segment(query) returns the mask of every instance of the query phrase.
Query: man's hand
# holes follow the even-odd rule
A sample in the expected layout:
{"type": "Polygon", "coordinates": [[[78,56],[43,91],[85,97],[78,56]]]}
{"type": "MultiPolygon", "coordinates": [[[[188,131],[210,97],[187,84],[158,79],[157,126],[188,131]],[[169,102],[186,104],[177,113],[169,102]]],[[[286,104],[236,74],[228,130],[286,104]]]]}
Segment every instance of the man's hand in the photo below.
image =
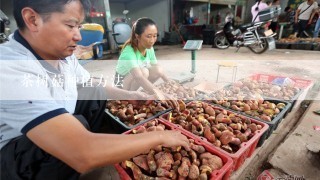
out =
{"type": "Polygon", "coordinates": [[[181,132],[177,131],[158,131],[158,133],[163,133],[159,136],[162,136],[163,141],[162,145],[165,147],[172,147],[183,146],[188,152],[190,149],[190,145],[189,141],[186,136],[182,135],[181,132]]]}

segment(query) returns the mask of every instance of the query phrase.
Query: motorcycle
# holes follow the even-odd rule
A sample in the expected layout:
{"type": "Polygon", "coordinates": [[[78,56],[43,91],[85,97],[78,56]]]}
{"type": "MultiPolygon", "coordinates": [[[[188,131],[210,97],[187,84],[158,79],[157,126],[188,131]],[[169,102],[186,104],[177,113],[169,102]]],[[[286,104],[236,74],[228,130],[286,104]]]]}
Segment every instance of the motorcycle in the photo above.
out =
{"type": "Polygon", "coordinates": [[[5,33],[5,26],[10,24],[10,20],[9,19],[2,11],[1,9],[0,11],[0,44],[5,42],[9,40],[8,39],[5,33]]]}
{"type": "Polygon", "coordinates": [[[247,47],[253,52],[257,54],[261,54],[268,50],[275,49],[275,41],[273,37],[277,34],[269,31],[271,30],[266,31],[261,27],[266,23],[262,22],[259,22],[242,25],[237,29],[234,29],[233,24],[232,26],[232,21],[228,21],[224,26],[222,30],[218,31],[215,35],[213,47],[217,47],[219,49],[226,49],[231,46],[238,47],[237,51],[242,47],[247,47]]]}

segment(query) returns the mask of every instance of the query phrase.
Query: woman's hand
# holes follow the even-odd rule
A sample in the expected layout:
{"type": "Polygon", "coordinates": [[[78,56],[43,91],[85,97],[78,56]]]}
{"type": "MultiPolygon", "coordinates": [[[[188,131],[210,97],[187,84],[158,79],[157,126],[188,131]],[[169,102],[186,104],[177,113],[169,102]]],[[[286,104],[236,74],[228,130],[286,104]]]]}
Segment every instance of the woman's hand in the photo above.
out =
{"type": "Polygon", "coordinates": [[[157,99],[155,100],[159,100],[162,103],[167,105],[167,106],[172,108],[178,111],[179,111],[180,107],[178,102],[177,99],[174,98],[170,95],[164,93],[159,90],[156,90],[153,92],[157,93],[153,96],[157,99]]]}
{"type": "Polygon", "coordinates": [[[144,92],[138,91],[130,91],[130,96],[129,100],[133,100],[137,101],[142,100],[153,100],[154,98],[154,96],[152,95],[150,95],[144,92]]]}

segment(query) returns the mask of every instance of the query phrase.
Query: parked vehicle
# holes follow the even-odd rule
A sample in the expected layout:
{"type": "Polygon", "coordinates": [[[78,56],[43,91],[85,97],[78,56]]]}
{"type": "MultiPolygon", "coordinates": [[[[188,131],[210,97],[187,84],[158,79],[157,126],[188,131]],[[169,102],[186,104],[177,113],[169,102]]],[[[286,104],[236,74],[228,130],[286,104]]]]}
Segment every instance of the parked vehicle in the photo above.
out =
{"type": "Polygon", "coordinates": [[[232,22],[227,22],[224,26],[222,30],[218,31],[215,35],[213,47],[216,47],[220,49],[226,49],[230,47],[231,46],[237,47],[238,51],[240,47],[246,47],[250,49],[253,53],[259,54],[264,53],[268,48],[270,49],[274,49],[275,45],[275,41],[273,37],[273,36],[277,35],[276,34],[272,32],[268,34],[271,31],[265,32],[266,31],[262,27],[262,25],[266,24],[263,22],[259,22],[242,25],[237,29],[234,29],[232,22]]]}
{"type": "Polygon", "coordinates": [[[5,33],[5,26],[10,24],[10,21],[8,17],[0,10],[0,43],[2,43],[6,41],[8,41],[7,37],[5,33]]]}

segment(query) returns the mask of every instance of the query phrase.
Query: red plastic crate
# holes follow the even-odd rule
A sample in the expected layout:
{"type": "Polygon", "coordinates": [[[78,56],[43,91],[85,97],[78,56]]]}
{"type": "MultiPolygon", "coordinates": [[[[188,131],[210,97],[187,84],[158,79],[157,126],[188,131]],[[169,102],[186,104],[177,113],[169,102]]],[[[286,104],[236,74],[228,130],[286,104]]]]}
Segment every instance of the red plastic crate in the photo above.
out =
{"type": "Polygon", "coordinates": [[[116,164],[114,165],[119,174],[121,180],[132,180],[132,179],[127,173],[119,164],[116,164]]]}
{"type": "MultiPolygon", "coordinates": [[[[257,131],[257,133],[248,141],[244,143],[242,143],[240,149],[235,153],[230,153],[222,149],[215,146],[209,142],[203,137],[199,138],[203,140],[207,142],[206,143],[215,148],[219,151],[223,153],[232,158],[233,162],[233,169],[235,170],[239,169],[246,159],[250,157],[253,153],[260,139],[268,129],[269,127],[267,124],[259,121],[227,110],[228,113],[233,113],[237,115],[235,116],[238,116],[249,119],[253,122],[257,124],[262,126],[262,129],[257,131]]],[[[177,125],[175,125],[179,128],[185,133],[190,135],[192,136],[199,137],[181,127],[182,126],[177,125]]],[[[161,116],[160,117],[160,118],[165,120],[165,123],[169,123],[172,124],[171,122],[167,121],[167,119],[168,113],[161,116]]],[[[224,110],[226,109],[224,109],[219,107],[213,106],[209,104],[211,106],[215,109],[224,110]]]]}
{"type": "Polygon", "coordinates": [[[313,81],[311,80],[302,79],[293,77],[288,77],[275,75],[261,74],[253,74],[255,75],[251,75],[250,78],[259,82],[271,83],[274,79],[279,78],[289,78],[295,82],[295,87],[303,89],[305,89],[309,87],[313,84],[313,81]]]}
{"type": "MultiPolygon", "coordinates": [[[[185,131],[181,131],[181,129],[177,127],[177,125],[170,123],[169,123],[165,120],[158,119],[158,122],[165,125],[166,129],[179,131],[189,139],[193,139],[195,140],[195,144],[203,146],[206,150],[206,151],[216,155],[221,158],[224,164],[221,169],[213,171],[210,176],[210,180],[225,180],[229,179],[231,174],[233,171],[232,167],[233,163],[232,159],[222,152],[217,150],[216,148],[211,148],[213,147],[201,138],[199,138],[185,131]]],[[[119,164],[115,164],[115,167],[119,173],[121,179],[124,180],[130,180],[132,179],[125,169],[122,168],[119,164]]],[[[125,132],[122,134],[131,134],[132,130],[137,129],[140,127],[140,126],[125,132]]]]}

